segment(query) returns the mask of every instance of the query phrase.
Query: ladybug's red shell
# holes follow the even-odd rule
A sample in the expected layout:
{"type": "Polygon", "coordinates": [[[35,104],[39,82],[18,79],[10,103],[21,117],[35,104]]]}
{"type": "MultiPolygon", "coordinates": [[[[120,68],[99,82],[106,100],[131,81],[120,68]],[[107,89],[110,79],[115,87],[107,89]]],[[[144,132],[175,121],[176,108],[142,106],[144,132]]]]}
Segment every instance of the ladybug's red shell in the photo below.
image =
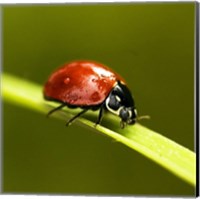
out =
{"type": "Polygon", "coordinates": [[[107,67],[101,64],[91,61],[75,61],[70,63],[69,63],[58,69],[50,76],[44,88],[44,96],[47,98],[65,103],[71,105],[83,107],[86,106],[93,106],[101,104],[106,98],[118,80],[123,81],[121,77],[112,71],[107,67]]]}

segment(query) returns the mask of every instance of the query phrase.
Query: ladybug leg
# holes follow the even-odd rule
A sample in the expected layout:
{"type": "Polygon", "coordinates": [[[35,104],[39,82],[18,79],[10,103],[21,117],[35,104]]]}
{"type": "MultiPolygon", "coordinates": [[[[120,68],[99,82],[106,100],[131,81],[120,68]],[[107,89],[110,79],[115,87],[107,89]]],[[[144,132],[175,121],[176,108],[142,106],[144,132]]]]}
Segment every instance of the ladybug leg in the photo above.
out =
{"type": "Polygon", "coordinates": [[[54,109],[50,110],[47,115],[48,118],[53,112],[54,112],[58,110],[63,108],[63,107],[67,105],[63,103],[64,104],[62,104],[54,109]]]}
{"type": "Polygon", "coordinates": [[[126,124],[125,122],[121,120],[120,124],[120,128],[123,129],[125,129],[123,128],[127,125],[126,124]]]}
{"type": "Polygon", "coordinates": [[[89,110],[90,109],[84,109],[84,110],[80,112],[76,115],[67,121],[66,126],[68,126],[77,118],[89,110]]]}
{"type": "Polygon", "coordinates": [[[95,126],[101,123],[103,116],[104,110],[104,106],[101,106],[100,109],[97,121],[96,122],[95,126]]]}

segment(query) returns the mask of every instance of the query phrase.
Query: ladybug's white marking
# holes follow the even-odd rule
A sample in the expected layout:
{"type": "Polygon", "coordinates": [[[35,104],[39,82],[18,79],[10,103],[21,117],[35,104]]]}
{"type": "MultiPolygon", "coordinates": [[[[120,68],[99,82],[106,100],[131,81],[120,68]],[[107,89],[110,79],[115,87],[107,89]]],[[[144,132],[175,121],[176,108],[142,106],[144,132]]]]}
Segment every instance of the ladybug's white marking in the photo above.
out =
{"type": "Polygon", "coordinates": [[[117,110],[113,110],[113,109],[109,107],[109,103],[110,99],[109,96],[106,100],[105,105],[106,103],[106,108],[111,112],[116,115],[119,116],[120,111],[123,107],[124,106],[121,107],[117,110]]]}
{"type": "Polygon", "coordinates": [[[137,111],[138,110],[134,109],[134,112],[137,117],[137,111]]]}
{"type": "Polygon", "coordinates": [[[129,112],[129,118],[133,117],[132,116],[132,111],[131,110],[127,111],[129,112]]]}
{"type": "Polygon", "coordinates": [[[122,102],[121,101],[120,97],[116,95],[115,97],[118,102],[122,102]]]}

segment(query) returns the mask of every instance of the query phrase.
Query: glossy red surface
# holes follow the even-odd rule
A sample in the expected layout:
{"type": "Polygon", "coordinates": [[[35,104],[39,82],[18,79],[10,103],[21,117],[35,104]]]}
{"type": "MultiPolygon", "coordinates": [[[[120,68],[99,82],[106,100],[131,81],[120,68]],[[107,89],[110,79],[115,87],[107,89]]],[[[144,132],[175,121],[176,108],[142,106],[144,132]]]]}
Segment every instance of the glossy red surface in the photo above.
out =
{"type": "Polygon", "coordinates": [[[49,98],[57,100],[71,105],[80,106],[93,106],[101,104],[106,98],[115,84],[117,80],[124,81],[121,77],[106,66],[96,62],[92,61],[73,61],[75,62],[68,63],[63,66],[55,71],[49,78],[47,82],[44,87],[44,95],[49,98]]]}

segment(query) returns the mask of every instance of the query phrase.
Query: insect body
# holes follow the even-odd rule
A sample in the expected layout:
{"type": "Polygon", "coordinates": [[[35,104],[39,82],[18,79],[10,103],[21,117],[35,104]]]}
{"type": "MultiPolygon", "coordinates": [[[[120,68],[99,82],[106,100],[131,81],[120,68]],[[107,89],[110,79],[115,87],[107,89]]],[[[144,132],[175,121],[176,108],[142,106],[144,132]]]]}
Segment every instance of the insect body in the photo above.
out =
{"type": "Polygon", "coordinates": [[[121,119],[120,125],[122,129],[127,124],[135,124],[137,117],[137,113],[132,95],[125,83],[125,82],[118,74],[114,72],[106,66],[102,64],[92,61],[74,61],[66,64],[52,73],[44,87],[44,95],[45,99],[53,101],[57,101],[61,103],[60,106],[50,111],[48,114],[49,115],[55,111],[62,108],[66,106],[73,108],[79,107],[83,109],[80,113],[75,116],[68,121],[67,124],[68,125],[75,119],[90,109],[95,110],[99,109],[99,115],[96,124],[100,123],[103,116],[104,109],[120,117],[121,119]]]}

